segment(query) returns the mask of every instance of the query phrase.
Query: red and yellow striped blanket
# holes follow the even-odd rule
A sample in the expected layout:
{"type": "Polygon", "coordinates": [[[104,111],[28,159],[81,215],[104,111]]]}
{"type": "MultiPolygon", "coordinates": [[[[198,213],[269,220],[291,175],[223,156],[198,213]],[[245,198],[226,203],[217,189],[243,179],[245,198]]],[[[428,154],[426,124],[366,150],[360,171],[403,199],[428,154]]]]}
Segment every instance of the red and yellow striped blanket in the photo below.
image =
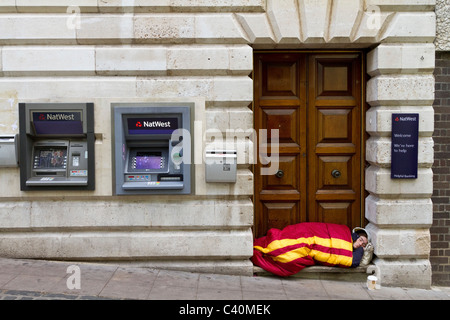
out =
{"type": "Polygon", "coordinates": [[[352,264],[352,255],[353,251],[351,233],[350,229],[344,225],[325,223],[308,222],[288,226],[282,230],[271,228],[265,236],[254,240],[254,254],[251,260],[254,264],[274,274],[281,276],[288,276],[297,273],[307,266],[318,264],[330,266],[350,267],[352,264]]]}

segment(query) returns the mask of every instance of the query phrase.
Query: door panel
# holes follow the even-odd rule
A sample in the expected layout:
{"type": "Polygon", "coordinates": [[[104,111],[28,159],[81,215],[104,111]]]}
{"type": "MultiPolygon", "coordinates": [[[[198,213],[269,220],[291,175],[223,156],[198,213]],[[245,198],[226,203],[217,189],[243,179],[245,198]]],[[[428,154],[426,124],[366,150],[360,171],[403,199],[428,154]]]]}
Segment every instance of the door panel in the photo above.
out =
{"type": "Polygon", "coordinates": [[[299,147],[300,143],[299,129],[298,127],[299,119],[298,108],[292,108],[286,107],[282,108],[278,107],[278,108],[265,107],[261,110],[262,112],[262,120],[264,128],[268,130],[268,141],[271,142],[271,129],[279,129],[279,142],[286,146],[287,145],[295,147],[299,147]]]}
{"type": "Polygon", "coordinates": [[[295,224],[297,220],[297,213],[299,209],[298,207],[298,202],[296,201],[290,202],[286,201],[284,202],[263,202],[263,214],[265,218],[264,220],[265,222],[263,226],[265,228],[276,228],[281,229],[288,224],[295,224]]]}
{"type": "Polygon", "coordinates": [[[360,212],[361,180],[361,62],[359,54],[311,54],[308,58],[308,106],[307,110],[309,127],[308,134],[308,180],[307,184],[308,192],[308,221],[330,222],[344,224],[353,227],[361,224],[360,212]]]}
{"type": "Polygon", "coordinates": [[[306,191],[303,187],[306,183],[306,62],[306,55],[293,53],[291,54],[255,54],[255,61],[254,79],[255,87],[255,128],[268,130],[268,142],[270,151],[271,135],[271,129],[279,129],[278,175],[260,176],[261,163],[255,164],[255,195],[254,199],[255,215],[255,221],[254,236],[263,236],[269,228],[275,227],[282,228],[287,225],[303,221],[306,216],[306,191]]]}
{"type": "Polygon", "coordinates": [[[279,157],[277,174],[266,176],[260,176],[260,169],[265,166],[259,163],[254,166],[255,185],[254,202],[255,214],[254,237],[264,236],[269,228],[282,228],[290,224],[308,221],[330,222],[344,224],[350,227],[361,225],[361,90],[361,58],[359,53],[351,54],[286,53],[256,53],[254,73],[254,102],[255,130],[268,129],[268,148],[270,153],[271,136],[270,129],[279,129],[279,157]]]}

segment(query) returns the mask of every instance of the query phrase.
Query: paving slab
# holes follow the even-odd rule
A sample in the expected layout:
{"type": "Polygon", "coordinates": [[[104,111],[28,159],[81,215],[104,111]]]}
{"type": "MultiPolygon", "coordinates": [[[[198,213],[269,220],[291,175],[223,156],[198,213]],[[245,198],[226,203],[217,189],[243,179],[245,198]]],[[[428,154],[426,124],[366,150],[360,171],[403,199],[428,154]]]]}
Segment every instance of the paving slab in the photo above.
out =
{"type": "Polygon", "coordinates": [[[189,300],[217,301],[232,300],[256,301],[329,300],[450,300],[450,287],[433,287],[429,290],[410,288],[382,287],[376,290],[368,290],[365,281],[349,281],[292,277],[283,278],[269,275],[242,276],[175,271],[101,263],[69,262],[0,258],[0,300],[99,300],[103,299],[120,300],[161,300],[180,301],[189,300]],[[79,287],[74,286],[76,273],[70,270],[75,267],[79,274],[79,287]]]}

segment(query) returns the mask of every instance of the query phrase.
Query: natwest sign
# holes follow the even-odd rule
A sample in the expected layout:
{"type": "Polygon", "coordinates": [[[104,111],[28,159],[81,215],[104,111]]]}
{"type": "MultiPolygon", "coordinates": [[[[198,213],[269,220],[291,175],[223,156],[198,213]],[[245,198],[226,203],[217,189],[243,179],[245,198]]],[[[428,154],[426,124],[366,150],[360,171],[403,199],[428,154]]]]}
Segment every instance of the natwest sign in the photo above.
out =
{"type": "Polygon", "coordinates": [[[171,126],[171,121],[143,121],[142,126],[148,128],[170,128],[171,126]]]}
{"type": "Polygon", "coordinates": [[[171,134],[174,130],[178,129],[178,118],[128,118],[127,121],[129,134],[171,134]]]}
{"type": "Polygon", "coordinates": [[[33,121],[81,121],[81,112],[33,112],[33,121]]]}

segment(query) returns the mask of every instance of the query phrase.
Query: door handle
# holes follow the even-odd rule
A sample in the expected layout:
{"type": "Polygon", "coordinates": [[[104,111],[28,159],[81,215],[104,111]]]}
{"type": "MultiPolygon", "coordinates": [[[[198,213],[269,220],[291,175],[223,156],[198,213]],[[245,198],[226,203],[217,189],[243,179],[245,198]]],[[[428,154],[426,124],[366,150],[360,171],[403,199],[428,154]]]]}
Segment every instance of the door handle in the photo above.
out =
{"type": "Polygon", "coordinates": [[[339,178],[341,176],[341,172],[338,170],[336,169],[332,171],[331,174],[334,178],[339,178]]]}
{"type": "Polygon", "coordinates": [[[280,170],[277,171],[275,175],[277,178],[282,178],[284,175],[284,171],[280,169],[280,170]]]}

